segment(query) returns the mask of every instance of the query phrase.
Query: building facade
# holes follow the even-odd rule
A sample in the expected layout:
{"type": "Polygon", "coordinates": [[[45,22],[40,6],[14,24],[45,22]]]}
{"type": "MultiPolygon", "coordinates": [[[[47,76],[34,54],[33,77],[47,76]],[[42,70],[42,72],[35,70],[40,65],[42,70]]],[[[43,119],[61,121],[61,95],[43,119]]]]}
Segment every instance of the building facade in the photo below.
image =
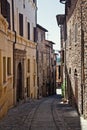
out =
{"type": "Polygon", "coordinates": [[[36,52],[36,39],[35,35],[36,31],[37,9],[36,1],[30,0],[16,1],[18,0],[12,1],[14,0],[2,0],[4,1],[0,1],[0,78],[0,118],[2,118],[6,113],[8,109],[14,105],[15,105],[20,101],[27,98],[28,97],[33,98],[37,98],[37,71],[36,52]]]}
{"type": "Polygon", "coordinates": [[[9,11],[6,12],[6,2],[4,1],[0,1],[0,118],[1,118],[6,114],[7,110],[13,106],[13,43],[14,42],[10,41],[10,37],[8,29],[9,27],[7,14],[9,11]]]}
{"type": "Polygon", "coordinates": [[[38,96],[39,98],[43,96],[46,96],[46,77],[47,79],[46,74],[46,70],[48,70],[44,67],[48,66],[46,64],[46,59],[45,44],[45,34],[47,31],[47,30],[38,24],[37,25],[37,74],[38,88],[38,96]]]}
{"type": "Polygon", "coordinates": [[[87,1],[85,0],[71,0],[66,2],[66,1],[61,0],[61,2],[65,2],[65,18],[66,28],[65,26],[66,31],[65,36],[67,33],[67,36],[65,40],[65,60],[65,73],[66,79],[67,93],[70,103],[76,107],[79,113],[84,115],[85,118],[87,118],[87,89],[86,91],[87,85],[87,29],[87,1]]]}
{"type": "Polygon", "coordinates": [[[35,39],[36,33],[35,35],[36,25],[36,10],[37,12],[36,5],[36,1],[30,0],[29,2],[28,0],[20,1],[15,0],[14,3],[14,29],[16,33],[16,42],[14,48],[14,71],[15,75],[14,82],[14,98],[15,102],[22,99],[26,98],[27,96],[31,98],[36,98],[37,96],[37,71],[36,54],[36,43],[35,39]]]}
{"type": "Polygon", "coordinates": [[[38,91],[39,97],[46,96],[53,94],[55,90],[55,87],[53,86],[56,86],[55,81],[56,81],[55,74],[56,73],[54,61],[56,61],[53,49],[53,42],[51,41],[46,40],[45,35],[45,34],[47,31],[46,29],[39,25],[37,25],[37,55],[38,63],[37,68],[38,72],[37,70],[38,80],[37,79],[38,83],[38,91]]]}

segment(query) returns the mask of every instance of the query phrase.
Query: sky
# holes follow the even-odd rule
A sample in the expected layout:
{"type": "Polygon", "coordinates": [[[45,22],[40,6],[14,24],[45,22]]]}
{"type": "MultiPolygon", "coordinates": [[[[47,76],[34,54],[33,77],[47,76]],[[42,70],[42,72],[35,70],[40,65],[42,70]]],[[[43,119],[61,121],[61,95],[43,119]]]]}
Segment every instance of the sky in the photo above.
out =
{"type": "Polygon", "coordinates": [[[60,50],[60,29],[57,24],[56,15],[59,14],[64,14],[64,5],[59,2],[59,0],[37,0],[37,9],[38,7],[37,12],[37,23],[49,31],[48,32],[46,35],[46,39],[49,40],[53,41],[55,44],[53,48],[56,50],[60,50]]]}

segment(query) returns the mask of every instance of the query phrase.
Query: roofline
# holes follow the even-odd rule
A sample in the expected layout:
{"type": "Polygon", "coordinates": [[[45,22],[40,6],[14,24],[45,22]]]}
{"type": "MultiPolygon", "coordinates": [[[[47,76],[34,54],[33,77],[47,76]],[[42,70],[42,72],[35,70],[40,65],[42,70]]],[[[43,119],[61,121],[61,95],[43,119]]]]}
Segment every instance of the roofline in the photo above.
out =
{"type": "Polygon", "coordinates": [[[54,42],[49,40],[44,40],[52,44],[56,44],[54,42]]]}
{"type": "Polygon", "coordinates": [[[42,25],[37,24],[37,27],[46,32],[48,32],[48,30],[41,26],[42,25]]]}

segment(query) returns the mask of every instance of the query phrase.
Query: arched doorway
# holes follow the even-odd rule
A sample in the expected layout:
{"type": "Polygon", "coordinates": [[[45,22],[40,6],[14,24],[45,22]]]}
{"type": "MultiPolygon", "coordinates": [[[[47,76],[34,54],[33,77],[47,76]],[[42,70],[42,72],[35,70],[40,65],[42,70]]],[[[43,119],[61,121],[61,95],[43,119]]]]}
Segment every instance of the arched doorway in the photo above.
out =
{"type": "Polygon", "coordinates": [[[22,67],[21,63],[19,63],[17,69],[17,101],[19,101],[23,98],[22,93],[23,89],[22,91],[22,67]]]}

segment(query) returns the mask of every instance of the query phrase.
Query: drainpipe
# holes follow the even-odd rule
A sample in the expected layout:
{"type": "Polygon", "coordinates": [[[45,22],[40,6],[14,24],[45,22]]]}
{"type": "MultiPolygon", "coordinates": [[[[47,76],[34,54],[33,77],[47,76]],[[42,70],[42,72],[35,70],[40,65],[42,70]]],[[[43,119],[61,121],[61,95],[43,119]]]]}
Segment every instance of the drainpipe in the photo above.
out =
{"type": "MultiPolygon", "coordinates": [[[[15,97],[15,88],[14,90],[15,86],[15,53],[14,55],[15,50],[16,38],[16,33],[14,25],[14,0],[12,0],[12,19],[13,31],[15,35],[15,38],[13,44],[13,93],[14,97],[13,98],[15,97]]],[[[14,100],[14,105],[15,103],[15,98],[14,100]]]]}
{"type": "Polygon", "coordinates": [[[83,97],[84,83],[84,34],[82,25],[83,25],[82,21],[82,0],[80,4],[81,4],[80,6],[81,10],[81,96],[82,100],[81,98],[82,102],[82,109],[81,107],[82,111],[81,109],[81,114],[83,114],[83,97]]]}
{"type": "Polygon", "coordinates": [[[67,100],[67,83],[66,85],[67,79],[67,71],[66,68],[67,70],[66,65],[66,45],[67,33],[67,29],[66,18],[66,14],[65,17],[65,97],[67,100]]]}
{"type": "Polygon", "coordinates": [[[36,44],[37,42],[36,49],[36,57],[37,69],[37,99],[39,99],[39,86],[38,73],[38,47],[37,34],[37,0],[35,1],[36,3],[35,2],[36,6],[35,16],[36,26],[36,32],[35,33],[36,37],[35,35],[36,39],[36,44]]]}

